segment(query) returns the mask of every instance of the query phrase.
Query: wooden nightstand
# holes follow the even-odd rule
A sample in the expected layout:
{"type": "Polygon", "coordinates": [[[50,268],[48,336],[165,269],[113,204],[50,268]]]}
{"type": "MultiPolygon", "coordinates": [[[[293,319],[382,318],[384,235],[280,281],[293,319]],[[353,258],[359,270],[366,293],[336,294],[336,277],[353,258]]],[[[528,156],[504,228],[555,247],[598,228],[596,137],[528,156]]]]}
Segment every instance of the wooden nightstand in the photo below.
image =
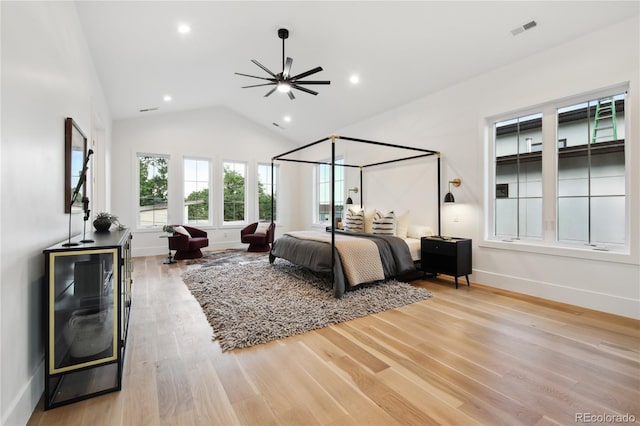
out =
{"type": "Polygon", "coordinates": [[[472,239],[456,238],[428,237],[423,237],[421,240],[421,269],[425,272],[436,274],[440,273],[453,276],[455,279],[455,286],[458,287],[458,277],[465,275],[468,287],[469,281],[468,275],[472,273],[472,239]]]}

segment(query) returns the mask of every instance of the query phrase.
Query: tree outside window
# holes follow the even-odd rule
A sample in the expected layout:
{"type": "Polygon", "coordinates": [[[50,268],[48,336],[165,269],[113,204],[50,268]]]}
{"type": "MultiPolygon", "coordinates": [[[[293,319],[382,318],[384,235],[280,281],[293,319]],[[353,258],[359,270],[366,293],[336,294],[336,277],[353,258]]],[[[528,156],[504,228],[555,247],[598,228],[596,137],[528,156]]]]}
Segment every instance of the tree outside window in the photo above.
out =
{"type": "Polygon", "coordinates": [[[168,224],[168,158],[164,156],[150,155],[138,155],[139,173],[139,192],[138,225],[144,227],[151,227],[160,226],[168,224]]]}
{"type": "Polygon", "coordinates": [[[184,158],[184,193],[185,197],[184,202],[185,215],[187,223],[192,224],[210,224],[209,191],[210,161],[205,159],[192,159],[184,158]]]}
{"type": "Polygon", "coordinates": [[[272,182],[271,169],[271,164],[258,164],[258,217],[260,221],[275,221],[276,217],[271,218],[272,208],[272,188],[273,190],[274,197],[273,206],[274,216],[277,216],[277,178],[279,169],[277,165],[274,165],[273,175],[273,180],[272,182]]]}
{"type": "Polygon", "coordinates": [[[225,223],[239,223],[246,222],[245,210],[246,170],[246,163],[225,162],[223,165],[224,173],[223,204],[223,219],[225,223]]]}

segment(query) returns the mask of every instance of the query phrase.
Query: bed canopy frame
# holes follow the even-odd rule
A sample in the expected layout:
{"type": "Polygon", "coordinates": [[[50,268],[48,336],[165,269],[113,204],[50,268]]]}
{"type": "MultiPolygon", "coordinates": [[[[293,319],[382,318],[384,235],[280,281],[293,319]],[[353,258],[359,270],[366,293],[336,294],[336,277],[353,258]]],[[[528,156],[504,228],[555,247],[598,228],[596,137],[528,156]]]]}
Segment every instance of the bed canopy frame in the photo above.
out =
{"type": "MultiPolygon", "coordinates": [[[[335,166],[346,168],[358,168],[360,180],[360,204],[362,208],[364,195],[363,188],[363,170],[367,168],[426,157],[437,156],[437,199],[438,235],[441,235],[441,208],[440,204],[441,196],[441,175],[440,152],[432,150],[388,143],[344,136],[332,135],[300,147],[272,157],[271,166],[271,178],[273,183],[275,162],[280,161],[292,162],[330,166],[331,192],[331,225],[332,264],[335,265],[335,209],[336,205],[335,194],[335,166]],[[337,140],[342,140],[414,152],[409,156],[367,164],[336,164],[336,153],[335,146],[337,140]],[[292,158],[286,158],[291,155],[310,148],[327,141],[331,141],[331,162],[303,160],[292,158]]],[[[274,186],[271,184],[271,221],[273,221],[275,211],[274,206],[274,186]]],[[[335,283],[333,272],[332,271],[332,279],[335,283]]]]}

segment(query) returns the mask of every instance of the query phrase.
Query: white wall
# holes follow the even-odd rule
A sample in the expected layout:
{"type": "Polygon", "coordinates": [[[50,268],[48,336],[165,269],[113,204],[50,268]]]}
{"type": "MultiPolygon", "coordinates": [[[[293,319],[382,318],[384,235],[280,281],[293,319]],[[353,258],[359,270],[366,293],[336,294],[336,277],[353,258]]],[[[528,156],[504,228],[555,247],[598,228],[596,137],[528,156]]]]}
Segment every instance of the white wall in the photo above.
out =
{"type": "MultiPolygon", "coordinates": [[[[338,134],[434,149],[442,152],[442,192],[446,192],[446,181],[457,177],[462,179],[462,186],[454,189],[456,204],[443,206],[443,234],[473,238],[473,281],[480,283],[635,318],[640,318],[640,176],[639,121],[634,119],[640,110],[640,55],[638,18],[634,18],[480,76],[393,110],[339,130],[338,134]],[[485,242],[485,218],[484,201],[487,194],[486,177],[485,150],[486,137],[485,118],[623,83],[630,81],[627,137],[629,148],[628,171],[631,254],[595,253],[590,250],[565,250],[485,242]],[[613,64],[602,61],[604,51],[609,58],[617,58],[613,64]]],[[[394,187],[365,186],[365,198],[383,200],[387,197],[396,198],[395,188],[405,188],[420,180],[419,188],[413,192],[420,201],[423,193],[431,201],[435,180],[425,180],[421,174],[407,173],[403,167],[388,171],[393,180],[406,176],[405,185],[398,184],[394,187]]],[[[402,208],[423,212],[421,207],[404,200],[402,208]]],[[[546,226],[555,226],[553,212],[546,219],[546,226]]],[[[353,186],[355,177],[351,177],[346,185],[353,186]]]]}
{"type": "MultiPolygon", "coordinates": [[[[257,221],[257,163],[270,163],[273,156],[292,149],[295,145],[232,111],[221,106],[177,113],[149,115],[143,118],[115,121],[113,127],[112,213],[118,216],[122,222],[133,230],[132,252],[134,256],[164,254],[168,252],[167,240],[159,237],[166,234],[160,229],[136,229],[137,195],[137,153],[169,155],[169,223],[182,223],[183,177],[183,157],[209,158],[213,166],[214,178],[212,183],[213,201],[210,205],[214,212],[214,224],[210,226],[197,226],[207,231],[210,243],[209,249],[232,247],[240,245],[240,226],[221,226],[221,202],[222,162],[232,160],[247,162],[249,203],[247,212],[249,221],[257,221]]],[[[280,164],[279,195],[280,207],[277,220],[277,234],[297,227],[298,167],[290,164],[280,164]]]]}
{"type": "MultiPolygon", "coordinates": [[[[43,303],[44,293],[44,266],[43,249],[66,238],[69,218],[64,212],[64,117],[72,117],[90,139],[98,116],[102,119],[103,142],[108,143],[110,117],[82,32],[74,4],[70,2],[0,2],[2,51],[1,76],[1,188],[0,229],[0,420],[3,425],[26,424],[44,389],[43,303]]],[[[82,214],[73,214],[74,235],[82,230],[82,214]]],[[[93,157],[91,166],[105,160],[93,157]]]]}

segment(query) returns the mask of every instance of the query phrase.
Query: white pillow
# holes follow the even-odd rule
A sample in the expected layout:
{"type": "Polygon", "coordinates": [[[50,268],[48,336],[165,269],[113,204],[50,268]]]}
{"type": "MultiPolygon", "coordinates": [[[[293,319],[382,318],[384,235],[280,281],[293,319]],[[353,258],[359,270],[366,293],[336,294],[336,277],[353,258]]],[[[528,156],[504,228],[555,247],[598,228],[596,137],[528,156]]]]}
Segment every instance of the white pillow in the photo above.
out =
{"type": "Polygon", "coordinates": [[[259,222],[255,231],[253,232],[256,233],[261,233],[266,234],[269,228],[270,224],[270,222],[259,222]]]}
{"type": "Polygon", "coordinates": [[[373,232],[373,220],[375,215],[376,209],[366,209],[364,213],[364,232],[367,233],[372,234],[373,232]]]}
{"type": "Polygon", "coordinates": [[[409,223],[409,209],[403,213],[396,216],[396,231],[395,235],[400,238],[407,238],[409,223]]]}
{"type": "Polygon", "coordinates": [[[343,226],[345,231],[354,232],[364,232],[364,211],[361,209],[355,209],[349,208],[346,213],[345,220],[343,226]]]}
{"type": "Polygon", "coordinates": [[[432,229],[428,226],[409,224],[407,232],[407,237],[419,239],[419,238],[433,235],[432,229]]]}
{"type": "Polygon", "coordinates": [[[191,236],[191,234],[182,226],[175,226],[174,228],[174,232],[180,234],[184,235],[190,238],[191,236]]]}
{"type": "Polygon", "coordinates": [[[385,214],[379,211],[376,211],[373,222],[373,234],[384,235],[395,235],[395,223],[396,225],[395,215],[393,211],[391,211],[385,214]]]}

